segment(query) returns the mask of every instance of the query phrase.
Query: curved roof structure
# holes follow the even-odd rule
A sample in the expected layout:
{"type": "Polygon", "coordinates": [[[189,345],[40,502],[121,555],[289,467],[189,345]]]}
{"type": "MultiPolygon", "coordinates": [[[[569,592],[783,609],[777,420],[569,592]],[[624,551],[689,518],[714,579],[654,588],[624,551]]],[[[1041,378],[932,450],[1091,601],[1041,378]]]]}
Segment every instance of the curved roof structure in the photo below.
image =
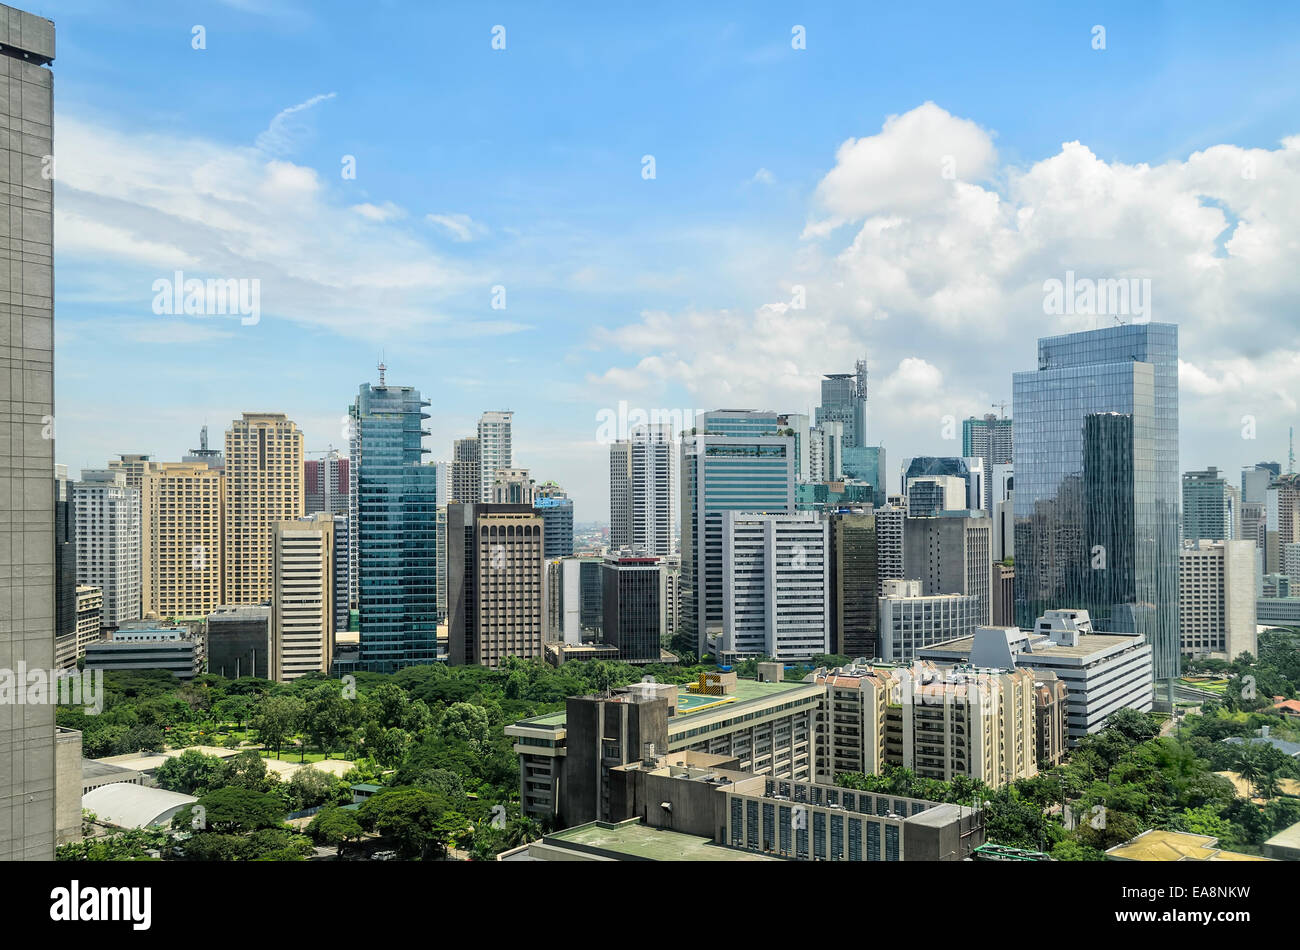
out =
{"type": "Polygon", "coordinates": [[[100,822],[126,829],[136,829],[165,824],[185,806],[197,801],[196,797],[162,789],[119,782],[96,787],[82,796],[82,807],[94,813],[100,822]]]}

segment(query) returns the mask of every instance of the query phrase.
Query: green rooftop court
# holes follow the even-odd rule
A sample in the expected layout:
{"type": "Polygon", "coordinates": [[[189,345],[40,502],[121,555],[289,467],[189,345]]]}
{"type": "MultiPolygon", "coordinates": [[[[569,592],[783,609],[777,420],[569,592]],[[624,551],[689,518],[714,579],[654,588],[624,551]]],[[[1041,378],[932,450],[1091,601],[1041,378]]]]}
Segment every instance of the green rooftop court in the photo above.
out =
{"type": "Polygon", "coordinates": [[[771,861],[780,859],[760,854],[724,847],[707,838],[643,825],[637,818],[619,823],[592,822],[548,835],[543,839],[546,844],[626,860],[670,861],[771,861]]]}
{"type": "MultiPolygon", "coordinates": [[[[676,718],[688,716],[698,712],[770,698],[781,693],[807,688],[808,684],[784,682],[768,683],[742,679],[738,680],[734,692],[726,696],[714,696],[688,693],[684,684],[678,689],[676,718]]],[[[544,714],[520,721],[515,725],[547,728],[556,728],[564,726],[567,712],[559,710],[552,713],[544,714]]]]}

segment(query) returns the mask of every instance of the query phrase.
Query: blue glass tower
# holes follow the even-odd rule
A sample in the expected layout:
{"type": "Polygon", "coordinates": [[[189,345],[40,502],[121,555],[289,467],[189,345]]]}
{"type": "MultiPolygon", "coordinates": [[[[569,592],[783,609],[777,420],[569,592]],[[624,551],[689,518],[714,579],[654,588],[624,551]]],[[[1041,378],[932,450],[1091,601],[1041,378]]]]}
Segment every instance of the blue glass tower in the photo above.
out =
{"type": "Polygon", "coordinates": [[[1179,671],[1178,549],[1179,545],[1178,386],[1177,326],[1169,324],[1124,325],[1039,339],[1039,370],[1014,374],[1015,558],[1014,596],[1016,625],[1028,629],[1047,608],[1087,608],[1099,630],[1142,633],[1153,647],[1155,679],[1172,680],[1179,671]]]}
{"type": "Polygon", "coordinates": [[[352,469],[355,473],[355,520],[351,527],[357,550],[357,576],[361,668],[376,672],[392,672],[404,666],[435,663],[437,651],[437,528],[436,467],[423,465],[422,420],[430,417],[421,410],[430,404],[412,387],[384,386],[382,372],[380,386],[363,385],[350,412],[353,424],[352,469]]]}
{"type": "Polygon", "coordinates": [[[534,509],[543,521],[544,556],[546,560],[574,555],[574,543],[573,500],[567,497],[551,495],[536,497],[533,503],[534,509]]]}

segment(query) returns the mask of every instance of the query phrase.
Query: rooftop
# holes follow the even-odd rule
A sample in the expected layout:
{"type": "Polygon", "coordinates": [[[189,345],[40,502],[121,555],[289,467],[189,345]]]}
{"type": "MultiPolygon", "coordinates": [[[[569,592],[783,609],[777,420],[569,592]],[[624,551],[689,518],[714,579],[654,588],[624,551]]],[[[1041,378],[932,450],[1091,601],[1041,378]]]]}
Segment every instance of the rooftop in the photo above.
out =
{"type": "Polygon", "coordinates": [[[1127,842],[1108,849],[1106,854],[1114,859],[1137,861],[1267,861],[1271,859],[1218,849],[1217,837],[1164,830],[1150,829],[1127,842]]]}
{"type": "Polygon", "coordinates": [[[779,859],[746,851],[728,848],[717,844],[710,838],[650,827],[634,819],[617,824],[594,822],[578,826],[546,836],[543,841],[557,846],[574,845],[582,850],[591,849],[628,860],[673,861],[770,861],[779,859]]]}

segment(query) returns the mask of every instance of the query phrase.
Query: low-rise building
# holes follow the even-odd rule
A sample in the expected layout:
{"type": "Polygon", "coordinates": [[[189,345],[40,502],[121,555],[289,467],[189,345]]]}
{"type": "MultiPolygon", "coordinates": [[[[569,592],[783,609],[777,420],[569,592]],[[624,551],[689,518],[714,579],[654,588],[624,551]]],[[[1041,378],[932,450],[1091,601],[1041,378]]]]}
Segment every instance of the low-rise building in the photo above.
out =
{"type": "Polygon", "coordinates": [[[110,671],[167,670],[183,680],[190,680],[199,672],[201,659],[197,641],[190,638],[120,640],[116,638],[111,641],[103,641],[87,645],[84,669],[110,671]]]}
{"type": "Polygon", "coordinates": [[[955,593],[923,595],[920,580],[890,580],[883,581],[879,605],[879,658],[892,663],[907,663],[912,661],[922,647],[969,635],[981,621],[981,604],[978,596],[955,593]]]}

